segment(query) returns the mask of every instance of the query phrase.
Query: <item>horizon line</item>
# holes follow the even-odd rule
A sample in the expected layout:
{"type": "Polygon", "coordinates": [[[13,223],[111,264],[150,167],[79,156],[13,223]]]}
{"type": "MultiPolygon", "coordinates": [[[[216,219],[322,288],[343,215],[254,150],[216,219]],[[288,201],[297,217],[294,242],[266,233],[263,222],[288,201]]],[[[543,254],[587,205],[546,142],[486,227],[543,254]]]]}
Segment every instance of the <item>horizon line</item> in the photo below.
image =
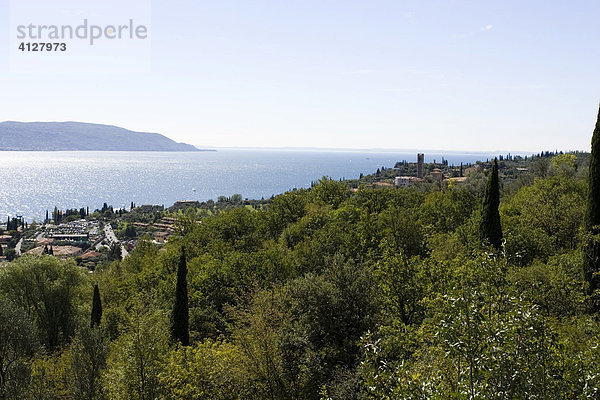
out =
{"type": "MultiPolygon", "coordinates": [[[[454,154],[472,154],[476,155],[485,154],[494,154],[505,155],[510,153],[512,155],[534,155],[540,153],[540,151],[524,150],[461,150],[435,149],[422,149],[390,148],[367,148],[322,147],[314,146],[209,146],[193,145],[196,147],[205,149],[242,150],[273,150],[296,151],[328,151],[351,152],[373,152],[396,153],[430,153],[441,154],[445,153],[454,154]]],[[[542,151],[561,152],[567,153],[574,152],[590,152],[585,150],[577,149],[562,150],[558,149],[551,150],[547,149],[542,151]]]]}

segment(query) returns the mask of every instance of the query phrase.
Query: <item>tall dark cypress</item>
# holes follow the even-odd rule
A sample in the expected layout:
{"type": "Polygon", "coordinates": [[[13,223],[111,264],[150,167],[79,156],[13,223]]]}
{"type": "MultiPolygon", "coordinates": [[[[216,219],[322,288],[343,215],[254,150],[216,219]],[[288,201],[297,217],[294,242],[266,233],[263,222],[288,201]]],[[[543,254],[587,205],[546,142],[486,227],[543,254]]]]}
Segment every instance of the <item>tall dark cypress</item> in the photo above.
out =
{"type": "Polygon", "coordinates": [[[96,285],[95,283],[93,295],[93,299],[91,315],[91,327],[99,326],[101,322],[102,312],[102,307],[99,290],[97,283],[96,285]]]}
{"type": "Polygon", "coordinates": [[[501,246],[502,240],[502,231],[499,211],[500,197],[500,193],[497,158],[494,158],[493,167],[487,184],[482,213],[482,220],[480,226],[480,237],[483,244],[490,244],[498,250],[501,246]]]}
{"type": "MultiPolygon", "coordinates": [[[[590,294],[594,293],[597,289],[600,289],[600,278],[597,273],[600,272],[600,241],[595,236],[600,234],[600,110],[599,112],[597,122],[593,133],[591,145],[591,155],[589,164],[588,187],[588,198],[585,219],[585,228],[587,235],[584,247],[584,269],[585,277],[589,285],[589,290],[590,294]]],[[[600,304],[597,298],[593,307],[596,311],[600,309],[600,304]]]]}
{"type": "Polygon", "coordinates": [[[187,268],[185,250],[182,246],[177,273],[177,278],[175,296],[175,300],[173,310],[171,317],[171,336],[173,341],[178,342],[185,346],[189,345],[189,312],[188,303],[187,280],[187,268]]]}

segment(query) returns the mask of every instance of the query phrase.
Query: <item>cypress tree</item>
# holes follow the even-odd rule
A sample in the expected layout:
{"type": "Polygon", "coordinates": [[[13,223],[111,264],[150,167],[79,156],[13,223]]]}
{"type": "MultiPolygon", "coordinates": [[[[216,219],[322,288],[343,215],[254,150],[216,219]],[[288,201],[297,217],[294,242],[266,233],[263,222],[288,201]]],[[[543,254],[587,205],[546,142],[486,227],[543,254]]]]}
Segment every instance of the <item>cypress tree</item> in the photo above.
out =
{"type": "Polygon", "coordinates": [[[491,244],[495,249],[499,250],[501,246],[502,236],[502,230],[499,212],[500,194],[497,159],[495,158],[493,163],[493,167],[487,184],[482,213],[482,220],[480,226],[480,238],[483,244],[491,244]]]}
{"type": "Polygon", "coordinates": [[[102,312],[102,306],[98,286],[99,285],[95,284],[93,294],[93,300],[91,314],[91,327],[99,326],[101,322],[102,312]]]}
{"type": "Polygon", "coordinates": [[[178,342],[185,346],[189,345],[189,311],[188,304],[187,281],[187,266],[184,246],[182,247],[180,257],[177,273],[177,278],[175,296],[175,300],[173,310],[171,317],[171,336],[173,341],[178,342]]]}
{"type": "MultiPolygon", "coordinates": [[[[591,154],[589,164],[588,187],[588,196],[585,219],[586,240],[584,246],[584,269],[585,277],[589,285],[589,293],[593,294],[596,290],[600,288],[600,277],[597,275],[600,270],[600,242],[595,236],[600,234],[600,113],[599,111],[597,122],[593,133],[591,145],[591,154]]],[[[598,298],[594,303],[594,311],[599,309],[598,298]]]]}

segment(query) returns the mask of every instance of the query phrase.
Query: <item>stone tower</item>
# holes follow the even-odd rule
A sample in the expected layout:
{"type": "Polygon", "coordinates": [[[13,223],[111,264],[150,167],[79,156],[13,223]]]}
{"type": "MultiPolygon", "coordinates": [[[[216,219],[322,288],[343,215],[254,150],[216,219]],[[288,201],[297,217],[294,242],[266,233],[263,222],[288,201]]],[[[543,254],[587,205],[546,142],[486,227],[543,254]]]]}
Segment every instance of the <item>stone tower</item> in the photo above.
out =
{"type": "Polygon", "coordinates": [[[424,176],[424,154],[422,153],[418,153],[417,156],[417,178],[423,178],[424,176]]]}

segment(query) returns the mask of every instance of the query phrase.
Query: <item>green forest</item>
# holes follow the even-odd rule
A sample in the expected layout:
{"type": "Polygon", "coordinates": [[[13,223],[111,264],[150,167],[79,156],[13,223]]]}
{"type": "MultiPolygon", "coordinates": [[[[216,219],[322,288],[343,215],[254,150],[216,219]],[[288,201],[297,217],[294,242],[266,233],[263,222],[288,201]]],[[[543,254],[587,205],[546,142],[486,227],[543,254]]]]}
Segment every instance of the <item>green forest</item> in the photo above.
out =
{"type": "Polygon", "coordinates": [[[323,178],[310,189],[294,190],[270,199],[263,207],[233,207],[201,217],[180,216],[177,232],[162,249],[145,240],[124,260],[99,265],[93,273],[52,255],[22,256],[0,269],[0,399],[273,399],[591,399],[600,398],[600,296],[600,124],[594,132],[591,154],[569,153],[539,158],[528,178],[505,183],[502,163],[495,160],[485,172],[459,183],[422,185],[403,188],[371,188],[323,178]]]}

